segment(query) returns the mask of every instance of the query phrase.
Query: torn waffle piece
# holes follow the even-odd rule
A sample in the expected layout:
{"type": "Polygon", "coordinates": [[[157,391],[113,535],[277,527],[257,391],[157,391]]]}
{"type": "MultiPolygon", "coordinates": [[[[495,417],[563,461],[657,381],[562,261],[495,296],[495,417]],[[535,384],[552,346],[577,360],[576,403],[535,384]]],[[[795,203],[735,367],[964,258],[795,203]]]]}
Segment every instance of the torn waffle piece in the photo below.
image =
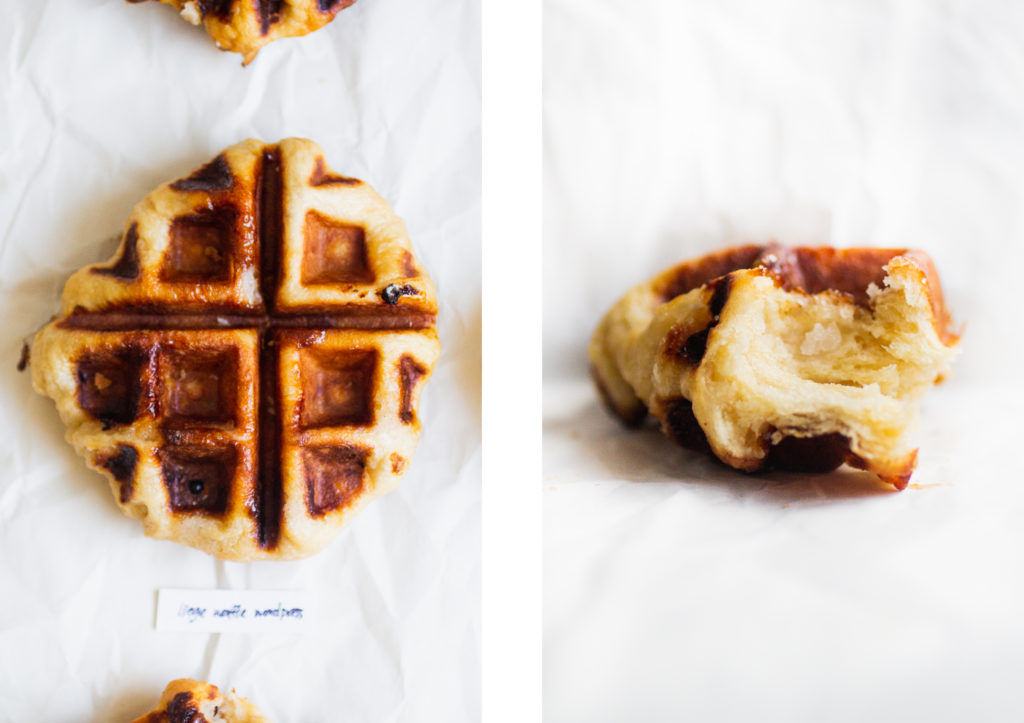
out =
{"type": "Polygon", "coordinates": [[[224,695],[215,685],[199,681],[187,679],[179,679],[169,683],[163,693],[155,710],[137,719],[132,723],[270,723],[253,704],[231,692],[224,695]]]}
{"type": "Polygon", "coordinates": [[[905,249],[790,248],[774,245],[736,247],[679,265],[626,293],[601,320],[589,346],[592,376],[605,403],[626,425],[638,426],[649,413],[656,417],[667,435],[682,446],[709,451],[734,468],[746,471],[769,469],[825,473],[844,463],[866,470],[899,489],[905,488],[915,467],[917,451],[909,446],[906,432],[916,419],[919,398],[947,371],[959,341],[946,308],[936,270],[926,253],[905,249]]]}
{"type": "MultiPolygon", "coordinates": [[[[194,25],[203,25],[220,50],[241,53],[245,65],[253,60],[261,48],[277,39],[306,35],[319,29],[333,20],[337,13],[353,4],[356,0],[159,0],[178,10],[182,18],[194,25]]],[[[131,3],[140,3],[148,0],[127,0],[131,3]]]]}
{"type": "Polygon", "coordinates": [[[365,183],[330,172],[317,145],[308,140],[287,139],[274,146],[251,140],[231,147],[191,175],[158,188],[134,208],[115,259],[77,271],[65,285],[61,313],[35,336],[31,351],[32,380],[37,391],[54,399],[71,443],[91,467],[106,475],[123,512],[141,521],[146,535],[185,543],[227,560],[288,559],[311,555],[327,544],[364,503],[393,489],[413,456],[419,434],[418,401],[439,354],[434,286],[414,256],[405,226],[384,199],[365,183]]]}

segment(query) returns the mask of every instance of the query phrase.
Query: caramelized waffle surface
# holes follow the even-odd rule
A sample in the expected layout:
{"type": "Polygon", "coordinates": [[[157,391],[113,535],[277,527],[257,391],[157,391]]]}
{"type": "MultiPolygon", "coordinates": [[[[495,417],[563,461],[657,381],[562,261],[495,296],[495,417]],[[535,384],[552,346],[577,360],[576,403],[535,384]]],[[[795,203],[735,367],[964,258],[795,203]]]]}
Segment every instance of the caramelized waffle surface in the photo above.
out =
{"type": "Polygon", "coordinates": [[[32,378],[36,390],[54,399],[74,449],[107,478],[124,513],[141,520],[147,536],[182,542],[227,560],[286,559],[311,555],[327,544],[364,503],[395,488],[413,454],[419,436],[418,401],[440,351],[435,329],[436,299],[432,282],[416,260],[403,223],[384,200],[365,183],[330,172],[316,143],[288,138],[274,146],[251,140],[231,147],[191,175],[158,188],[134,208],[115,259],[76,271],[64,288],[61,313],[37,334],[31,349],[32,378]]]}
{"type": "MultiPolygon", "coordinates": [[[[219,49],[242,54],[245,65],[251,62],[264,45],[281,38],[302,36],[317,30],[332,21],[337,13],[353,4],[356,0],[159,0],[178,9],[182,18],[194,25],[202,24],[219,49]]],[[[131,3],[141,3],[147,0],[127,0],[131,3]]]]}
{"type": "Polygon", "coordinates": [[[946,371],[958,345],[933,262],[923,252],[907,249],[787,247],[772,245],[733,248],[673,267],[626,293],[601,320],[589,346],[592,375],[604,402],[626,426],[636,426],[653,413],[668,436],[683,446],[712,452],[724,462],[740,470],[781,469],[812,472],[826,472],[845,462],[872,472],[899,489],[905,488],[916,465],[917,451],[908,446],[906,431],[916,419],[918,400],[946,371]]]}
{"type": "Polygon", "coordinates": [[[231,692],[225,695],[215,685],[195,680],[181,679],[170,682],[163,693],[155,710],[137,719],[132,723],[270,723],[253,704],[231,692]]]}

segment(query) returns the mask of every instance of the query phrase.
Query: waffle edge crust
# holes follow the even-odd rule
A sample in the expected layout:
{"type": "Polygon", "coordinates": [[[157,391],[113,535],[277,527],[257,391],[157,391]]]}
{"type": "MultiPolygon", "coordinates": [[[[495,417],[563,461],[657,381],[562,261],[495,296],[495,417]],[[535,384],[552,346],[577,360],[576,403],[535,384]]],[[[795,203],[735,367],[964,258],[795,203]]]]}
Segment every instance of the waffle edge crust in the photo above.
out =
{"type": "Polygon", "coordinates": [[[231,692],[225,695],[215,686],[205,682],[188,679],[179,679],[169,683],[163,693],[155,710],[133,721],[133,723],[270,723],[253,704],[231,692]]]}
{"type": "MultiPolygon", "coordinates": [[[[240,53],[243,57],[243,64],[247,65],[254,60],[260,49],[269,43],[282,38],[302,36],[318,30],[333,20],[337,13],[353,4],[356,0],[158,0],[177,9],[182,18],[194,25],[202,25],[220,50],[240,53]]],[[[130,3],[137,4],[148,0],[126,0],[130,3]]]]}
{"type": "Polygon", "coordinates": [[[665,434],[683,447],[710,452],[729,466],[748,472],[773,469],[813,473],[831,471],[844,463],[873,473],[897,489],[905,489],[916,466],[917,450],[908,446],[907,431],[917,419],[919,398],[947,372],[958,345],[933,262],[924,252],[908,249],[789,247],[775,244],[732,248],[675,266],[629,291],[606,314],[592,336],[589,349],[592,376],[607,407],[627,426],[640,426],[649,413],[658,419],[665,434]]]}
{"type": "Polygon", "coordinates": [[[134,208],[114,259],[78,270],[65,285],[60,313],[34,337],[30,353],[33,387],[54,400],[74,449],[108,479],[123,512],[141,521],[147,536],[180,542],[228,560],[291,559],[312,555],[329,543],[365,503],[393,489],[410,463],[419,435],[418,399],[439,355],[434,284],[415,258],[405,226],[385,200],[364,182],[332,173],[315,142],[292,138],[273,145],[251,140],[232,146],[189,176],[159,187],[134,208]]]}

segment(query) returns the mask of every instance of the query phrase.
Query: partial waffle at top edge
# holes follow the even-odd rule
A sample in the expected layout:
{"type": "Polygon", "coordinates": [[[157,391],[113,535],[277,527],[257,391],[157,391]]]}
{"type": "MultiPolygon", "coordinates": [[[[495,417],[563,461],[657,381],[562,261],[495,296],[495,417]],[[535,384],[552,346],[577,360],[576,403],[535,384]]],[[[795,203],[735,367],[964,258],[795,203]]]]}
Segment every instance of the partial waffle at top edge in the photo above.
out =
{"type": "MultiPolygon", "coordinates": [[[[177,9],[185,20],[196,25],[203,24],[207,32],[221,50],[242,53],[244,65],[251,62],[262,47],[277,39],[301,36],[316,31],[332,21],[337,13],[353,4],[356,0],[159,0],[177,9]]],[[[127,0],[132,3],[140,3],[146,0],[127,0]]]]}
{"type": "Polygon", "coordinates": [[[401,328],[429,326],[437,310],[434,286],[415,257],[403,222],[367,183],[333,173],[326,165],[320,147],[308,140],[290,138],[273,145],[250,140],[232,146],[189,176],[159,187],[134,208],[118,251],[112,260],[82,269],[69,280],[63,296],[63,316],[91,318],[97,312],[113,322],[118,315],[194,314],[210,318],[269,314],[327,317],[345,318],[344,325],[371,328],[401,328]]]}
{"type": "Polygon", "coordinates": [[[773,243],[764,245],[749,245],[731,248],[678,264],[655,277],[649,284],[658,301],[668,301],[734,271],[758,267],[765,268],[782,282],[783,289],[796,289],[811,294],[833,291],[851,296],[859,305],[867,306],[870,286],[882,287],[886,274],[886,266],[893,262],[910,265],[919,271],[929,295],[936,330],[944,343],[951,344],[959,338],[944,299],[937,271],[929,255],[923,251],[906,248],[881,248],[859,247],[843,249],[831,247],[791,247],[773,243]]]}

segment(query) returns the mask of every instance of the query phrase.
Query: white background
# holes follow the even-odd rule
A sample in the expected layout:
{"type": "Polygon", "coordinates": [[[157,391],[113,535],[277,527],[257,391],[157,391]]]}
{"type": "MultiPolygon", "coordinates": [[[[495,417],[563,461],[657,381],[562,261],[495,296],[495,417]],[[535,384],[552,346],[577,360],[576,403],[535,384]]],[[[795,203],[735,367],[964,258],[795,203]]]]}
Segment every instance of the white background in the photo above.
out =
{"type": "Polygon", "coordinates": [[[244,70],[237,55],[218,52],[206,36],[159,3],[129,5],[119,0],[37,0],[0,6],[0,330],[0,677],[0,721],[126,721],[149,709],[170,678],[200,677],[250,697],[276,723],[307,721],[472,721],[480,718],[480,10],[476,0],[362,0],[317,34],[271,44],[244,70]],[[443,354],[422,400],[423,435],[415,458],[398,491],[370,505],[328,550],[304,563],[224,564],[186,547],[144,539],[136,522],[119,514],[104,480],[73,454],[51,402],[32,393],[28,375],[14,372],[22,343],[57,310],[59,289],[71,271],[109,256],[132,206],[159,183],[185,175],[229,144],[250,136],[272,141],[292,135],[315,139],[336,171],[370,181],[406,220],[419,257],[438,285],[443,354]],[[157,586],[313,590],[320,616],[315,633],[309,636],[156,634],[152,629],[157,586]]]}
{"type": "Polygon", "coordinates": [[[1022,434],[1024,332],[1019,300],[1024,242],[1024,4],[1008,2],[681,0],[547,0],[545,13],[544,406],[544,707],[547,721],[945,721],[1018,719],[1024,709],[1018,690],[1024,663],[1024,490],[1019,463],[1022,434]],[[794,244],[913,246],[929,250],[940,269],[954,317],[966,325],[962,353],[949,380],[927,398],[919,431],[920,463],[909,490],[894,494],[863,473],[843,471],[821,477],[777,474],[747,477],[670,444],[656,429],[626,432],[602,410],[586,377],[585,345],[600,316],[627,289],[675,262],[733,244],[773,240],[794,244]]]}

